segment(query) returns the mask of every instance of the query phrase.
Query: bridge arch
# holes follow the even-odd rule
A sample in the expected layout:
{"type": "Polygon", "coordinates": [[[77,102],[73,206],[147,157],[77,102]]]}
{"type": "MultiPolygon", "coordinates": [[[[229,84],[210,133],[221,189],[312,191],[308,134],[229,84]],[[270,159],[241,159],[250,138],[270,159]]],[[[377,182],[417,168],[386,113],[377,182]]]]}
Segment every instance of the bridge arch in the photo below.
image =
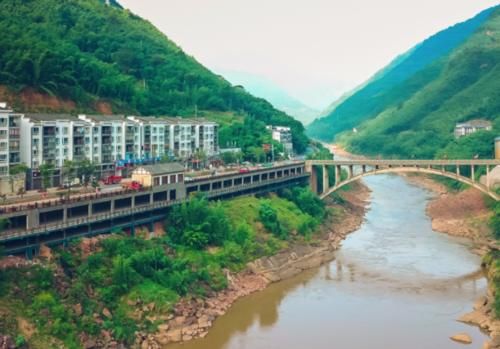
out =
{"type": "Polygon", "coordinates": [[[489,196],[498,202],[500,200],[500,196],[493,191],[488,189],[485,185],[473,181],[469,178],[464,176],[441,170],[431,168],[409,167],[390,167],[388,168],[383,168],[375,169],[362,173],[353,176],[337,183],[333,187],[329,187],[327,191],[320,194],[320,198],[323,199],[344,186],[368,176],[392,173],[423,173],[441,176],[452,179],[471,186],[489,196]]]}
{"type": "Polygon", "coordinates": [[[310,184],[313,191],[317,193],[322,199],[344,186],[367,176],[380,174],[395,173],[422,173],[436,175],[452,179],[471,186],[482,192],[497,201],[500,201],[500,195],[493,190],[490,185],[492,167],[500,166],[500,159],[479,159],[457,160],[381,160],[365,159],[363,160],[307,160],[305,164],[306,171],[310,173],[310,184]],[[486,185],[477,182],[475,174],[478,167],[486,168],[486,185]],[[329,187],[328,173],[327,168],[334,167],[336,181],[333,186],[329,187]],[[323,172],[322,179],[323,187],[322,192],[318,192],[318,167],[323,167],[323,172]],[[461,167],[467,167],[470,171],[470,177],[463,176],[461,173],[461,167]],[[347,179],[339,180],[341,178],[342,168],[347,168],[348,172],[347,179]]]}

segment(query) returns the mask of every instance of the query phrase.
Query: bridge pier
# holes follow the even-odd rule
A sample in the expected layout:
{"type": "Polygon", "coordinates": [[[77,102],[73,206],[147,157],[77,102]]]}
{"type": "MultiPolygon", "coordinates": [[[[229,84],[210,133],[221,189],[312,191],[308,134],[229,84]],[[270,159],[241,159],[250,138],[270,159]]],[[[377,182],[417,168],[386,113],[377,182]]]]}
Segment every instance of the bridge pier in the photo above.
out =
{"type": "Polygon", "coordinates": [[[490,188],[490,176],[489,165],[486,165],[486,186],[489,191],[490,188]]]}
{"type": "Polygon", "coordinates": [[[472,182],[475,182],[475,166],[473,165],[471,165],[471,178],[472,182]]]}
{"type": "Polygon", "coordinates": [[[354,173],[354,167],[353,165],[349,165],[348,168],[348,178],[351,179],[353,177],[354,173]]]}
{"type": "Polygon", "coordinates": [[[341,181],[341,166],[337,165],[335,167],[335,186],[337,186],[341,181]]]}
{"type": "Polygon", "coordinates": [[[305,166],[306,172],[310,173],[310,177],[309,179],[311,191],[316,194],[319,194],[318,189],[318,185],[317,170],[314,165],[310,162],[306,162],[306,168],[305,166]]]}
{"type": "Polygon", "coordinates": [[[460,165],[457,165],[456,168],[456,175],[459,176],[460,176],[460,165]]]}
{"type": "Polygon", "coordinates": [[[328,167],[325,165],[323,165],[322,185],[322,191],[323,193],[327,191],[329,188],[329,184],[328,167]]]}

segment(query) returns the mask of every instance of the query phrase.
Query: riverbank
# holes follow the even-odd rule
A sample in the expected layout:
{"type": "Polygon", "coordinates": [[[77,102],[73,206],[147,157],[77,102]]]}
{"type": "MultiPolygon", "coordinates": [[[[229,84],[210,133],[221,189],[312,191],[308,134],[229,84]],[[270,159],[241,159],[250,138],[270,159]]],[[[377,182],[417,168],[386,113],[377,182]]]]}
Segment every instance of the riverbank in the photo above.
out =
{"type": "MultiPolygon", "coordinates": [[[[475,189],[471,188],[458,192],[451,192],[442,184],[437,182],[426,176],[418,175],[405,176],[409,182],[420,186],[435,193],[436,197],[428,203],[426,211],[431,220],[433,230],[453,236],[466,238],[472,241],[474,245],[473,252],[483,257],[494,248],[497,248],[497,243],[492,237],[492,231],[488,224],[493,213],[487,206],[483,195],[475,189]]],[[[491,340],[483,345],[482,349],[500,349],[500,321],[496,318],[493,308],[495,293],[493,283],[495,269],[486,256],[484,265],[488,283],[488,289],[486,294],[478,299],[474,304],[472,312],[463,315],[457,320],[472,325],[477,326],[489,334],[491,340]]]]}
{"type": "Polygon", "coordinates": [[[362,224],[370,192],[368,188],[360,183],[355,183],[349,191],[343,191],[341,195],[344,201],[341,205],[332,201],[328,201],[328,207],[331,213],[319,229],[314,239],[308,243],[297,243],[287,249],[269,257],[264,257],[249,263],[244,271],[235,274],[226,272],[228,283],[227,288],[204,299],[187,298],[182,300],[175,306],[173,314],[169,316],[163,324],[159,325],[156,333],[148,335],[139,333],[135,344],[142,349],[151,348],[160,348],[171,343],[182,342],[206,336],[217,317],[224,315],[234,302],[240,298],[264,289],[271,283],[289,278],[307,269],[313,268],[332,260],[343,239],[350,233],[357,230],[362,224]]]}
{"type": "Polygon", "coordinates": [[[409,182],[420,186],[434,193],[436,197],[428,203],[426,210],[427,215],[431,218],[433,230],[452,236],[466,238],[473,242],[474,246],[473,252],[479,255],[484,256],[496,242],[492,237],[492,233],[491,228],[488,223],[492,215],[491,209],[486,204],[483,194],[473,188],[469,188],[465,190],[457,192],[450,192],[446,186],[424,175],[406,175],[405,177],[409,182]]]}

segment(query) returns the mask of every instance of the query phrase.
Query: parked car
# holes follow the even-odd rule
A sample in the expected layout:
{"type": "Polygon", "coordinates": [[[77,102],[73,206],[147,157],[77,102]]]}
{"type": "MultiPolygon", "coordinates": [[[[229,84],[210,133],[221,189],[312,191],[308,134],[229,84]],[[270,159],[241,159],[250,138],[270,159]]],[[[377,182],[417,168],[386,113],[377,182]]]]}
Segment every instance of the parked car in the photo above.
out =
{"type": "Polygon", "coordinates": [[[117,184],[121,182],[122,180],[122,176],[112,175],[109,176],[103,179],[103,183],[106,185],[117,184]]]}
{"type": "Polygon", "coordinates": [[[239,173],[246,173],[250,172],[250,169],[247,167],[243,167],[239,169],[239,173]]]}
{"type": "Polygon", "coordinates": [[[142,184],[136,181],[128,181],[130,182],[126,182],[122,183],[122,187],[125,189],[138,190],[142,189],[142,184]]]}

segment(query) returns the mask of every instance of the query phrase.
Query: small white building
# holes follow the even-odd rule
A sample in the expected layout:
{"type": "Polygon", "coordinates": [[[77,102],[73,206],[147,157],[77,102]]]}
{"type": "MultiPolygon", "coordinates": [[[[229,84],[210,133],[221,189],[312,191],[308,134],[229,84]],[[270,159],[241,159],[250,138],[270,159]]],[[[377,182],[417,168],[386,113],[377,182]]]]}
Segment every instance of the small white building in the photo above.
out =
{"type": "Polygon", "coordinates": [[[283,145],[284,151],[287,154],[292,154],[293,152],[292,134],[291,129],[290,127],[280,126],[267,126],[266,128],[272,132],[272,139],[277,141],[283,145]]]}
{"type": "Polygon", "coordinates": [[[184,183],[184,175],[185,169],[180,163],[167,163],[165,164],[160,164],[140,166],[135,169],[132,173],[132,180],[141,184],[145,187],[160,186],[184,183]]]}
{"type": "Polygon", "coordinates": [[[455,138],[459,138],[476,132],[480,130],[484,130],[488,131],[492,129],[492,124],[490,121],[482,119],[475,119],[462,123],[456,124],[454,132],[455,138]]]}

